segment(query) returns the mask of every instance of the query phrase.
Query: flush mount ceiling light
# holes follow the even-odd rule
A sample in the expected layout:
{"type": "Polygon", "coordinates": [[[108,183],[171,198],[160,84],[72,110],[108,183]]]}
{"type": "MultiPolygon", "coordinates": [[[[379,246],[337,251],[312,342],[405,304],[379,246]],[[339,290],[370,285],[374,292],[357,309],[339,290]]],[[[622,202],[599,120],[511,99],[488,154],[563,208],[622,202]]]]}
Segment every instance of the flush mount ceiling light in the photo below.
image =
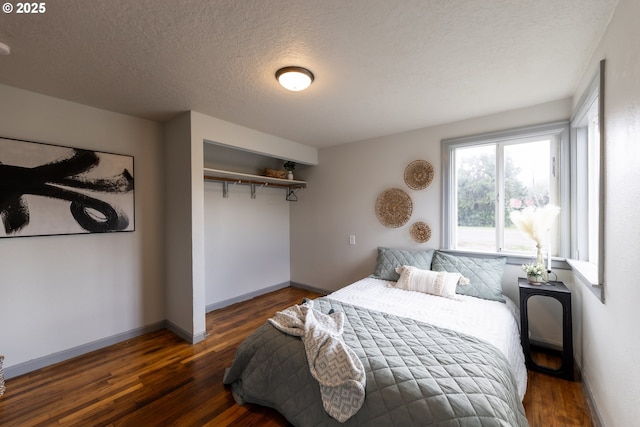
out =
{"type": "Polygon", "coordinates": [[[288,66],[280,69],[274,74],[279,83],[285,88],[291,91],[301,91],[307,88],[314,81],[314,74],[306,68],[294,66],[288,66]]]}

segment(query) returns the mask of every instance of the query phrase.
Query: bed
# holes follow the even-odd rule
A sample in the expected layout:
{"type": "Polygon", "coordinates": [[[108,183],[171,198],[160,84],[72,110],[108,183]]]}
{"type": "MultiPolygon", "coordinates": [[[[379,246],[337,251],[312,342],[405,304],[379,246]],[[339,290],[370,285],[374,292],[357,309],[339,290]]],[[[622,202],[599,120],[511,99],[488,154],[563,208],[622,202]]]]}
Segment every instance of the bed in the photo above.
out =
{"type": "MultiPolygon", "coordinates": [[[[438,251],[407,251],[379,248],[375,273],[324,297],[291,308],[297,315],[316,316],[322,327],[329,325],[340,330],[325,335],[320,345],[335,350],[335,342],[352,354],[355,365],[348,365],[357,376],[360,367],[362,384],[352,381],[345,387],[327,382],[317,373],[322,369],[330,373],[339,369],[309,351],[311,346],[303,331],[297,336],[271,319],[241,344],[231,367],[225,372],[224,383],[230,386],[235,400],[240,404],[248,402],[275,408],[295,426],[528,426],[522,402],[526,388],[527,375],[519,335],[517,306],[495,289],[504,267],[504,260],[452,256],[438,251]],[[422,291],[408,290],[404,274],[406,266],[434,278],[433,270],[443,272],[438,275],[457,282],[445,297],[422,291]],[[470,283],[466,287],[460,284],[464,278],[470,283]],[[483,288],[489,282],[489,290],[483,288]]],[[[294,321],[301,329],[309,325],[308,316],[294,321]]]]}

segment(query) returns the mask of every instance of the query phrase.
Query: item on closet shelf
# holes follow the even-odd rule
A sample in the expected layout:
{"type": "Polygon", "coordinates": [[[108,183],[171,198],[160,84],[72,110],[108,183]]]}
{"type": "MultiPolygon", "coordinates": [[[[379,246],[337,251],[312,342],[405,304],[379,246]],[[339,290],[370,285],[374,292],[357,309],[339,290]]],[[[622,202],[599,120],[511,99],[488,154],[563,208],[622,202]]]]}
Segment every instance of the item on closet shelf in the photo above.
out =
{"type": "Polygon", "coordinates": [[[265,169],[265,174],[263,174],[267,177],[283,179],[286,179],[287,175],[287,171],[285,170],[276,170],[268,168],[265,169]]]}
{"type": "Polygon", "coordinates": [[[400,189],[396,188],[392,188],[384,191],[378,197],[376,201],[375,208],[376,217],[382,225],[391,228],[397,228],[402,226],[407,223],[411,216],[413,207],[411,198],[407,193],[400,189]]]}
{"type": "Polygon", "coordinates": [[[404,179],[407,186],[414,190],[420,190],[424,189],[430,185],[434,176],[434,168],[430,163],[424,160],[415,160],[406,167],[404,173],[404,179]]]}
{"type": "Polygon", "coordinates": [[[287,179],[289,180],[293,180],[293,171],[295,170],[296,164],[295,162],[290,161],[286,161],[283,166],[284,168],[287,172],[287,179]]]}
{"type": "Polygon", "coordinates": [[[413,224],[410,229],[410,234],[414,241],[420,243],[424,243],[428,241],[431,237],[431,229],[429,225],[424,222],[420,221],[413,224]]]}

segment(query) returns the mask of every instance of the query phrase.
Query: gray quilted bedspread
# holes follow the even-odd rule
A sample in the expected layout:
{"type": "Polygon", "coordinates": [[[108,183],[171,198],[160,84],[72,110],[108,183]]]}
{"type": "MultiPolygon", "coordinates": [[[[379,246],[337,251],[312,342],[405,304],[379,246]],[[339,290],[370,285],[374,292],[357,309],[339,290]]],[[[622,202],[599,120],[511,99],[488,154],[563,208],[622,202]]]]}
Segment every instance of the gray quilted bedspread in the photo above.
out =
{"type": "Polygon", "coordinates": [[[327,298],[315,299],[315,308],[326,314],[331,309],[345,312],[343,339],[361,360],[366,372],[366,397],[362,408],[345,423],[341,423],[329,416],[323,408],[319,385],[312,377],[306,360],[304,346],[300,338],[284,334],[266,322],[239,346],[234,362],[225,374],[224,383],[231,385],[234,397],[238,403],[250,402],[275,408],[297,427],[316,426],[437,426],[447,427],[490,426],[528,426],[523,407],[518,397],[516,384],[508,363],[498,349],[478,339],[420,322],[338,302],[327,298]]]}

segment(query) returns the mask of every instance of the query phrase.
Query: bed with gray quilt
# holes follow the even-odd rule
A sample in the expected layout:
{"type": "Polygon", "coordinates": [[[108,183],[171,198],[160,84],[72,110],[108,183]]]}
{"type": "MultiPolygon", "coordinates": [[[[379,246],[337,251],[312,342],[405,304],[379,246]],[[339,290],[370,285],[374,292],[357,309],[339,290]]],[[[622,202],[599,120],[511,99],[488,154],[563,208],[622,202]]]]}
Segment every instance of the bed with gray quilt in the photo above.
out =
{"type": "Polygon", "coordinates": [[[526,385],[526,376],[512,302],[491,300],[465,295],[446,297],[399,289],[395,278],[373,276],[357,282],[327,296],[289,308],[279,313],[259,328],[240,345],[232,365],[225,373],[224,383],[230,386],[234,399],[240,404],[247,402],[275,408],[294,426],[491,426],[528,427],[522,402],[526,385]],[[343,381],[332,377],[338,372],[344,372],[343,381]],[[507,338],[502,337],[502,330],[507,329],[507,338]]]}
{"type": "Polygon", "coordinates": [[[413,320],[338,302],[327,298],[315,299],[315,309],[328,314],[332,309],[345,313],[343,340],[356,354],[362,363],[366,374],[365,399],[361,408],[343,424],[330,416],[323,407],[319,383],[311,376],[302,339],[282,332],[267,322],[242,343],[231,368],[226,373],[224,382],[231,385],[234,396],[239,403],[249,402],[275,408],[296,426],[520,426],[528,425],[509,364],[496,348],[480,340],[448,330],[413,320]]]}

